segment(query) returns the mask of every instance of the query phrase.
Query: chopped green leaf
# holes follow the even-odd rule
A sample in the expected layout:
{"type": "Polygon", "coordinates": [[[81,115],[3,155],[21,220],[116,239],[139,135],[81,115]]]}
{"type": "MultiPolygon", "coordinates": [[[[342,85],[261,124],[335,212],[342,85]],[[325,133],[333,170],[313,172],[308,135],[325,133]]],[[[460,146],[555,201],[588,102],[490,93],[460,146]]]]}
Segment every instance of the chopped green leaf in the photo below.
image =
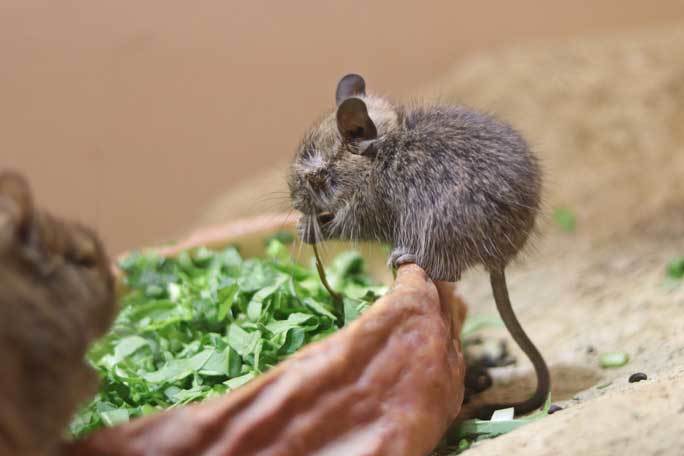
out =
{"type": "MultiPolygon", "coordinates": [[[[70,425],[71,434],[81,436],[103,426],[109,426],[157,411],[227,393],[243,385],[308,343],[319,340],[339,329],[331,298],[322,285],[315,267],[307,268],[295,263],[282,237],[268,241],[264,258],[243,259],[233,246],[217,251],[204,248],[183,252],[175,258],[161,258],[152,253],[133,253],[120,262],[129,291],[121,298],[119,314],[110,333],[92,347],[88,359],[101,375],[101,387],[96,397],[79,412],[70,425]]],[[[388,289],[371,282],[365,271],[362,259],[357,252],[347,252],[331,261],[330,274],[347,303],[345,322],[353,320],[388,289]]]]}
{"type": "Polygon", "coordinates": [[[435,453],[437,455],[454,456],[460,454],[468,448],[474,442],[486,439],[490,439],[509,432],[531,422],[535,421],[548,415],[548,411],[551,404],[551,399],[549,395],[542,409],[529,415],[518,418],[513,418],[513,408],[502,409],[495,411],[491,420],[470,419],[462,422],[448,432],[448,440],[454,443],[446,448],[435,453]]]}
{"type": "Polygon", "coordinates": [[[674,279],[678,280],[684,278],[684,256],[683,256],[669,262],[667,266],[666,272],[668,277],[674,279]]]}
{"type": "Polygon", "coordinates": [[[568,232],[574,232],[576,228],[576,217],[573,212],[569,209],[565,208],[556,208],[553,213],[553,218],[563,231],[568,232]]]}
{"type": "Polygon", "coordinates": [[[513,406],[508,408],[496,410],[492,415],[490,421],[509,421],[514,419],[514,410],[513,406]]]}
{"type": "Polygon", "coordinates": [[[159,370],[141,375],[144,380],[151,383],[158,383],[175,382],[195,373],[199,371],[207,362],[214,353],[214,349],[207,349],[189,358],[181,359],[173,359],[169,361],[163,366],[159,370]]]}
{"type": "Polygon", "coordinates": [[[131,355],[141,348],[149,345],[149,341],[139,336],[134,335],[120,339],[115,345],[113,354],[109,355],[105,355],[102,359],[102,363],[111,367],[121,362],[130,355],[131,355]]]}
{"type": "Polygon", "coordinates": [[[99,414],[104,424],[108,426],[111,426],[125,422],[129,421],[129,412],[125,409],[113,409],[115,410],[104,411],[99,414]]]}
{"type": "Polygon", "coordinates": [[[228,343],[232,349],[234,349],[238,354],[244,358],[255,353],[258,342],[261,338],[261,331],[248,332],[243,329],[237,324],[231,324],[228,331],[228,343]]]}
{"type": "Polygon", "coordinates": [[[247,383],[254,378],[254,374],[250,372],[241,376],[233,378],[225,382],[229,389],[232,390],[237,388],[247,383]]]}
{"type": "Polygon", "coordinates": [[[599,363],[600,367],[605,368],[614,368],[621,367],[627,364],[629,360],[629,355],[624,352],[607,352],[609,353],[604,353],[599,356],[599,363]]]}

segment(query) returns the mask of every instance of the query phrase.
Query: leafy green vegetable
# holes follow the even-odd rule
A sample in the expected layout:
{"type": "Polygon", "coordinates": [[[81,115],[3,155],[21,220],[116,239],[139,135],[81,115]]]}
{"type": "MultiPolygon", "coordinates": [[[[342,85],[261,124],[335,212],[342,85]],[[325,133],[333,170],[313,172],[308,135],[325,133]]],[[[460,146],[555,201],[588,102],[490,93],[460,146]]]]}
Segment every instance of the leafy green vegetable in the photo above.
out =
{"type": "Polygon", "coordinates": [[[265,240],[265,245],[269,245],[272,240],[276,240],[283,244],[291,244],[295,239],[293,235],[290,231],[279,231],[270,237],[265,240]]]}
{"type": "MultiPolygon", "coordinates": [[[[101,387],[98,395],[77,414],[70,427],[72,435],[80,436],[100,427],[114,425],[145,414],[226,393],[245,384],[306,344],[325,337],[339,329],[331,298],[322,285],[314,266],[307,268],[295,263],[280,236],[270,240],[266,248],[266,258],[243,259],[235,248],[213,251],[203,248],[183,253],[172,259],[164,259],[151,254],[132,254],[121,262],[129,291],[122,299],[120,313],[110,332],[91,349],[88,359],[102,377],[101,387]]],[[[372,283],[365,272],[362,258],[357,252],[346,252],[334,259],[326,274],[344,298],[344,324],[350,322],[388,289],[372,283]]]]}
{"type": "Polygon", "coordinates": [[[684,257],[680,257],[673,260],[668,263],[666,271],[667,277],[678,280],[684,278],[684,257]]]}
{"type": "Polygon", "coordinates": [[[440,450],[434,454],[442,456],[455,456],[460,454],[471,446],[472,443],[477,441],[494,438],[498,436],[512,431],[524,425],[542,418],[548,415],[548,411],[551,404],[550,394],[542,409],[529,415],[519,418],[508,418],[514,413],[512,409],[497,410],[491,420],[472,419],[466,420],[459,424],[449,432],[448,439],[456,443],[440,450]]]}
{"type": "Polygon", "coordinates": [[[553,213],[553,218],[558,225],[566,232],[574,232],[576,228],[576,217],[574,213],[569,209],[565,208],[556,208],[553,213]]]}
{"type": "Polygon", "coordinates": [[[608,352],[600,355],[599,358],[599,363],[600,367],[605,368],[614,368],[623,366],[628,363],[629,359],[629,355],[624,352],[608,352]]]}

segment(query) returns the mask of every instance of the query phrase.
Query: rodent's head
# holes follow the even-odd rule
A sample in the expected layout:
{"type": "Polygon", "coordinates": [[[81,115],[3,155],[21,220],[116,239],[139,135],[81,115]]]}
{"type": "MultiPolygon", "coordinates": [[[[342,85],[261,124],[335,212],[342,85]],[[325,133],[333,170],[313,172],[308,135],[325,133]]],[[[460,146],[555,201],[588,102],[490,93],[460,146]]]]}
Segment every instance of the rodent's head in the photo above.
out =
{"type": "Polygon", "coordinates": [[[369,185],[369,176],[376,157],[375,143],[386,135],[400,128],[400,113],[386,98],[366,94],[364,78],[355,74],[348,74],[339,81],[335,94],[336,109],[319,120],[304,136],[291,167],[288,182],[293,207],[303,213],[299,226],[299,234],[303,241],[311,243],[327,239],[348,239],[356,237],[354,232],[358,214],[367,198],[369,185]]]}
{"type": "Polygon", "coordinates": [[[61,220],[35,208],[28,182],[17,173],[0,172],[0,303],[0,361],[4,369],[0,384],[0,399],[8,412],[0,415],[0,429],[6,431],[0,445],[0,454],[47,454],[60,439],[76,407],[96,391],[96,373],[84,360],[88,345],[109,328],[116,312],[115,285],[110,262],[96,234],[86,227],[61,220]]]}

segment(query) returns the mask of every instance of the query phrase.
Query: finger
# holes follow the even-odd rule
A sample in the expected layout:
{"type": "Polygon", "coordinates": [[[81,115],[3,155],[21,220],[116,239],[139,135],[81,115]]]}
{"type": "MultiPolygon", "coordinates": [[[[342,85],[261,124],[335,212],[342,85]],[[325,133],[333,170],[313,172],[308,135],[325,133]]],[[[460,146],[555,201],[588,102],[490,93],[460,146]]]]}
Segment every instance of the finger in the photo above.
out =
{"type": "Polygon", "coordinates": [[[410,285],[418,287],[426,286],[423,284],[430,279],[428,277],[424,270],[414,263],[407,263],[398,266],[396,283],[399,284],[410,285]]]}

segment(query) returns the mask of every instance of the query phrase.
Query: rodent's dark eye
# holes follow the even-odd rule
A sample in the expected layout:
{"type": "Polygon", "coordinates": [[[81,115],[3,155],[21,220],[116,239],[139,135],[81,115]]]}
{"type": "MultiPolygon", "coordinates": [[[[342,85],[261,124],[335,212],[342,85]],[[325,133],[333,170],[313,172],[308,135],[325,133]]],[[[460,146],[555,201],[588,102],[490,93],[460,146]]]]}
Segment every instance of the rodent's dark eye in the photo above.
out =
{"type": "Polygon", "coordinates": [[[87,256],[82,256],[84,257],[70,257],[69,260],[74,264],[81,267],[87,268],[91,268],[96,266],[97,264],[96,258],[87,256]]]}
{"type": "Polygon", "coordinates": [[[330,223],[334,218],[334,214],[332,212],[326,211],[318,214],[317,217],[319,223],[324,224],[330,223]]]}

